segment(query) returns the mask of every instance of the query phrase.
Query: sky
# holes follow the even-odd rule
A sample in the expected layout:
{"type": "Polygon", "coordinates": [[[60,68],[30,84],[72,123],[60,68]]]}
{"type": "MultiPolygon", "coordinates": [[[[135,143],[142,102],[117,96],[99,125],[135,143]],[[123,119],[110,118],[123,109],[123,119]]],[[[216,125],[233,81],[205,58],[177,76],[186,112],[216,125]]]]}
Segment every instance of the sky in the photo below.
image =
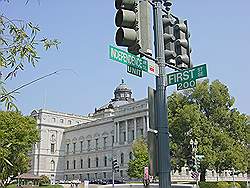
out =
{"type": "MultiPolygon", "coordinates": [[[[44,108],[49,110],[84,115],[94,112],[94,109],[108,103],[113,96],[114,89],[121,83],[121,78],[132,89],[135,100],[146,98],[148,86],[155,88],[155,77],[144,72],[142,78],[128,74],[125,65],[109,59],[108,49],[110,45],[116,46],[114,39],[116,28],[114,21],[116,11],[113,0],[76,0],[72,1],[60,0],[31,0],[26,4],[26,0],[12,0],[8,2],[0,0],[0,13],[11,19],[19,19],[39,25],[41,31],[39,37],[56,38],[61,42],[58,50],[52,49],[46,51],[39,49],[40,60],[35,68],[29,65],[26,66],[24,71],[19,72],[17,77],[7,82],[7,88],[11,90],[42,76],[60,70],[58,74],[48,77],[22,89],[16,96],[16,104],[23,114],[29,115],[32,110],[44,108]]],[[[242,113],[250,115],[250,89],[249,84],[250,64],[249,59],[250,47],[249,43],[250,39],[250,0],[233,1],[229,0],[173,0],[172,13],[182,19],[187,19],[191,36],[190,41],[192,48],[192,62],[194,66],[206,64],[208,71],[208,78],[211,82],[217,79],[229,87],[230,95],[235,98],[235,106],[242,113]]],[[[169,86],[167,90],[167,96],[176,90],[176,86],[169,86]]],[[[174,70],[167,69],[168,74],[174,70]]]]}

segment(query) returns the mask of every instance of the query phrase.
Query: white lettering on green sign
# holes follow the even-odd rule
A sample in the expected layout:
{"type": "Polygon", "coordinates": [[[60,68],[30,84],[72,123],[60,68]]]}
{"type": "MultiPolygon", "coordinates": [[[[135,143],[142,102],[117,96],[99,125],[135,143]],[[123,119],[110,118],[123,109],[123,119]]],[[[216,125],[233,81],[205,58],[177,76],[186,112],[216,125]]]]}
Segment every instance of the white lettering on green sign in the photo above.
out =
{"type": "Polygon", "coordinates": [[[207,71],[205,63],[204,65],[202,65],[181,71],[168,74],[167,75],[167,85],[172,85],[188,81],[195,80],[199,78],[206,77],[207,75],[207,71]]]}
{"type": "Polygon", "coordinates": [[[121,50],[110,45],[109,50],[110,59],[112,59],[121,63],[137,68],[144,71],[148,72],[148,64],[147,60],[141,58],[134,55],[121,50]]]}

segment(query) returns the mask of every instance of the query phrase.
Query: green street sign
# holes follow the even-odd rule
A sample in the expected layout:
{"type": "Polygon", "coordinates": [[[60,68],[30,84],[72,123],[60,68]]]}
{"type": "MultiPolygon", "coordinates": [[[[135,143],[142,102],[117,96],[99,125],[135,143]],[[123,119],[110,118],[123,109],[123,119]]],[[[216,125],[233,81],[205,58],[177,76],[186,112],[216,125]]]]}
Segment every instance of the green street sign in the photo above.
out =
{"type": "Polygon", "coordinates": [[[135,68],[148,72],[148,64],[147,60],[143,59],[132,54],[119,49],[112,46],[109,46],[109,58],[111,59],[135,68]]]}
{"type": "Polygon", "coordinates": [[[177,90],[183,90],[184,89],[196,87],[196,80],[190,80],[192,81],[188,80],[190,81],[186,81],[179,83],[177,83],[177,90]]]}
{"type": "Polygon", "coordinates": [[[136,76],[141,77],[142,77],[142,70],[139,69],[128,65],[127,68],[127,72],[136,76]]]}
{"type": "Polygon", "coordinates": [[[143,59],[130,53],[124,51],[112,46],[109,46],[109,58],[115,61],[117,61],[121,63],[141,70],[154,75],[159,76],[159,67],[156,63],[151,60],[149,60],[143,59]]]}
{"type": "MultiPolygon", "coordinates": [[[[193,82],[191,83],[190,82],[200,78],[208,76],[207,75],[207,71],[206,64],[204,64],[188,69],[187,69],[180,71],[172,73],[166,75],[166,82],[168,86],[181,83],[190,83],[189,85],[193,85],[193,82]]],[[[193,86],[189,86],[191,87],[193,86]]],[[[187,84],[186,85],[187,87],[187,84]]]]}

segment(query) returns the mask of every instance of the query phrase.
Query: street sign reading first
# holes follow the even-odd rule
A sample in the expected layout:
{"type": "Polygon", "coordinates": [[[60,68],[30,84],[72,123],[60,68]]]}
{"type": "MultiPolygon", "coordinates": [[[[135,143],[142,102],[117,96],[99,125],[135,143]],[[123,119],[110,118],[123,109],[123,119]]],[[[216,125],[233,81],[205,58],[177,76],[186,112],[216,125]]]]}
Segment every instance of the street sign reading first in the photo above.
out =
{"type": "Polygon", "coordinates": [[[146,60],[139,57],[130,53],[124,51],[112,46],[109,46],[109,58],[116,61],[120,62],[120,63],[128,65],[128,66],[136,68],[154,75],[159,75],[159,69],[158,65],[151,61],[146,60]]]}
{"type": "Polygon", "coordinates": [[[202,78],[207,76],[207,71],[206,64],[204,64],[192,68],[172,73],[166,75],[166,79],[167,86],[177,84],[177,90],[185,89],[196,86],[196,79],[202,78]]]}

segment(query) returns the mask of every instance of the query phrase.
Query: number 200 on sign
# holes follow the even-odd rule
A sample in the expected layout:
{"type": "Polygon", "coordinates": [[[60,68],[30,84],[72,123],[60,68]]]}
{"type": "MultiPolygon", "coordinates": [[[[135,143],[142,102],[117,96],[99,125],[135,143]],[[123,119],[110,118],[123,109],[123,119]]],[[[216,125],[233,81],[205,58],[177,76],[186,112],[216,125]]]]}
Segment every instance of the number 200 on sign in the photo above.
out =
{"type": "Polygon", "coordinates": [[[177,90],[187,89],[188,88],[192,88],[196,86],[196,80],[192,80],[190,81],[182,82],[177,84],[177,90]]]}

